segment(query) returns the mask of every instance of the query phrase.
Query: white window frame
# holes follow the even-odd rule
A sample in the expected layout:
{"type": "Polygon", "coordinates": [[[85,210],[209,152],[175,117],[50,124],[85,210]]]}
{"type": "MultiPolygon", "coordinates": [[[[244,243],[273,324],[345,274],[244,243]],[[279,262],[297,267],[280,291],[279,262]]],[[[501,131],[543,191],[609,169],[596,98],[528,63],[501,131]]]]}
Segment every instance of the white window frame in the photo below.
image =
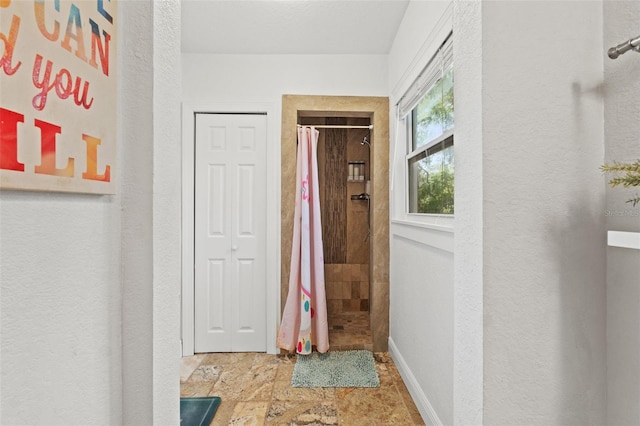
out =
{"type": "Polygon", "coordinates": [[[454,214],[436,213],[425,213],[411,212],[410,204],[411,202],[409,193],[415,185],[410,181],[409,174],[409,169],[408,165],[410,160],[420,155],[424,152],[436,145],[452,137],[454,138],[454,143],[455,145],[454,129],[447,130],[446,132],[430,141],[426,144],[412,151],[412,121],[409,115],[405,117],[405,124],[406,140],[407,144],[406,149],[408,153],[405,156],[404,162],[405,166],[405,212],[408,217],[422,217],[426,216],[445,217],[454,217],[454,214]]]}
{"type": "Polygon", "coordinates": [[[420,147],[413,149],[413,134],[411,112],[443,76],[447,72],[453,67],[453,60],[452,33],[449,33],[440,47],[402,97],[398,103],[399,113],[399,121],[397,125],[401,126],[404,133],[405,146],[405,153],[403,161],[404,179],[404,215],[409,221],[439,223],[452,221],[456,214],[410,212],[410,193],[412,186],[409,177],[409,161],[435,145],[455,135],[455,127],[447,131],[420,147]]]}

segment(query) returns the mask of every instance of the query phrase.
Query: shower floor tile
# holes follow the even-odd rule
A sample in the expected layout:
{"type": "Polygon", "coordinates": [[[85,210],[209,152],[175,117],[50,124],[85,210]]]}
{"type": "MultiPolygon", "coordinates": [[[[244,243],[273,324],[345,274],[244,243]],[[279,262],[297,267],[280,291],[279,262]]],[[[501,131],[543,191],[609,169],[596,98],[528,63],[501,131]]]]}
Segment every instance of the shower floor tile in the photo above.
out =
{"type": "Polygon", "coordinates": [[[362,349],[373,350],[372,338],[369,321],[369,312],[356,312],[343,312],[334,314],[330,313],[328,317],[330,350],[351,350],[362,349]]]}

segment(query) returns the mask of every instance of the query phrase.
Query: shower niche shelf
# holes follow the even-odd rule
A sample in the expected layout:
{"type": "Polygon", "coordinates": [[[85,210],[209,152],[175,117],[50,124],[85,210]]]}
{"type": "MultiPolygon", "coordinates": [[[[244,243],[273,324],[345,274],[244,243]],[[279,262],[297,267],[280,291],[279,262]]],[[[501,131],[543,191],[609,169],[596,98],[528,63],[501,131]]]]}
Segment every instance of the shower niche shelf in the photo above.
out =
{"type": "Polygon", "coordinates": [[[365,182],[365,161],[348,161],[348,173],[347,182],[365,182]]]}
{"type": "Polygon", "coordinates": [[[366,193],[361,193],[363,194],[351,195],[350,199],[353,201],[362,201],[369,200],[370,196],[366,193]]]}

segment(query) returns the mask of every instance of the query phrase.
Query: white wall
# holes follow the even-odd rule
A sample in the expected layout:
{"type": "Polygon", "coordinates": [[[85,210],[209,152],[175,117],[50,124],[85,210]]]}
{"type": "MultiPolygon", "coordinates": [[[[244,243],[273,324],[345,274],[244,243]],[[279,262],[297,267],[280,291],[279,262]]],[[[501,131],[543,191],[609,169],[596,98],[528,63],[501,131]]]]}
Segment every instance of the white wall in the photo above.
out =
{"type": "MultiPolygon", "coordinates": [[[[121,348],[122,289],[120,280],[121,260],[121,229],[122,177],[126,167],[120,154],[115,175],[119,182],[118,195],[110,196],[10,191],[0,191],[0,265],[1,307],[0,424],[94,425],[122,423],[122,371],[121,348]]],[[[126,127],[128,123],[120,116],[118,125],[126,127]]]]}
{"type": "Polygon", "coordinates": [[[483,184],[484,174],[482,158],[483,154],[482,136],[483,128],[483,58],[482,54],[483,36],[482,3],[454,0],[453,45],[454,49],[455,135],[455,189],[456,233],[454,243],[454,330],[453,373],[454,425],[482,425],[484,376],[483,359],[484,317],[483,306],[484,263],[483,251],[484,204],[483,184]]]}
{"type": "MultiPolygon", "coordinates": [[[[605,229],[603,216],[605,189],[599,167],[604,155],[603,101],[600,90],[603,63],[602,30],[602,5],[598,2],[455,2],[453,15],[456,106],[456,224],[436,221],[411,234],[413,241],[407,241],[405,229],[413,218],[403,214],[403,146],[398,147],[394,178],[391,269],[391,337],[419,408],[434,423],[455,424],[604,424],[606,395],[605,340],[605,229]],[[453,257],[442,254],[449,247],[442,231],[454,225],[453,257]]],[[[389,60],[412,56],[396,52],[405,40],[414,38],[437,47],[438,28],[414,26],[410,16],[428,17],[429,2],[411,2],[389,60]]],[[[420,60],[409,60],[404,68],[390,66],[392,105],[412,78],[420,60]]]]}
{"type": "Polygon", "coordinates": [[[124,169],[122,212],[122,265],[123,311],[122,315],[123,403],[122,423],[128,425],[175,424],[179,422],[180,312],[181,249],[180,228],[181,177],[180,98],[180,2],[176,0],[158,2],[120,2],[125,28],[125,55],[122,73],[124,79],[121,92],[122,123],[122,144],[124,169]]]}
{"type": "Polygon", "coordinates": [[[602,44],[602,4],[598,2],[518,2],[499,1],[482,3],[482,112],[482,128],[477,130],[482,146],[483,178],[483,215],[484,333],[484,424],[516,424],[604,424],[606,399],[605,336],[605,262],[604,183],[599,169],[604,153],[603,101],[600,92],[604,52],[602,44]]]}
{"type": "Polygon", "coordinates": [[[431,217],[425,221],[405,213],[404,123],[396,124],[396,103],[427,64],[452,29],[452,5],[450,1],[438,1],[430,2],[414,1],[409,4],[389,55],[390,121],[392,139],[390,151],[392,180],[390,199],[391,220],[390,237],[390,350],[419,410],[429,424],[452,424],[453,420],[453,237],[453,218],[431,217]],[[395,140],[396,126],[399,132],[397,145],[395,140]]]}
{"type": "Polygon", "coordinates": [[[1,296],[1,424],[115,424],[121,421],[120,301],[121,293],[119,280],[120,258],[120,234],[119,197],[1,191],[0,196],[0,262],[2,291],[1,296]]]}
{"type": "Polygon", "coordinates": [[[397,222],[392,225],[391,242],[390,351],[409,390],[424,419],[429,424],[452,424],[453,414],[453,242],[451,230],[441,231],[397,222]]]}
{"type": "Polygon", "coordinates": [[[387,96],[387,71],[386,55],[222,55],[190,54],[182,53],[182,101],[201,104],[227,102],[235,103],[268,102],[280,104],[282,95],[287,94],[376,96],[387,96]]]}
{"type": "Polygon", "coordinates": [[[119,2],[119,86],[118,195],[110,196],[0,191],[0,256],[1,322],[0,423],[15,425],[29,424],[66,425],[133,424],[177,424],[179,416],[179,206],[180,150],[179,81],[179,42],[180,14],[178,2],[119,2]]]}
{"type": "MultiPolygon", "coordinates": [[[[640,251],[610,246],[607,250],[607,390],[608,394],[607,425],[629,425],[640,424],[640,288],[638,284],[640,273],[640,251]]],[[[609,162],[616,161],[634,161],[640,158],[640,81],[637,77],[640,73],[640,53],[629,52],[615,60],[605,58],[604,69],[605,159],[609,162]]],[[[636,1],[604,1],[604,50],[614,46],[640,34],[638,26],[640,19],[640,3],[636,1]]],[[[624,202],[640,191],[632,189],[608,189],[605,214],[607,229],[611,230],[640,232],[640,206],[633,207],[624,202]]]]}
{"type": "Polygon", "coordinates": [[[119,74],[129,78],[120,80],[121,135],[122,143],[119,147],[121,165],[123,169],[122,184],[122,282],[122,355],[123,369],[122,373],[123,387],[123,424],[152,424],[152,395],[148,390],[153,388],[152,371],[153,336],[152,331],[153,278],[152,171],[153,164],[149,157],[153,150],[153,59],[150,53],[152,49],[152,4],[145,2],[119,2],[123,30],[135,29],[137,36],[127,33],[121,50],[123,57],[119,74]]]}
{"type": "Polygon", "coordinates": [[[180,343],[181,217],[181,109],[180,105],[181,87],[180,46],[181,23],[180,0],[166,0],[161,2],[153,2],[153,80],[154,84],[153,99],[153,204],[153,356],[152,360],[153,378],[153,424],[177,424],[180,418],[179,405],[180,388],[179,381],[181,350],[180,343]]]}

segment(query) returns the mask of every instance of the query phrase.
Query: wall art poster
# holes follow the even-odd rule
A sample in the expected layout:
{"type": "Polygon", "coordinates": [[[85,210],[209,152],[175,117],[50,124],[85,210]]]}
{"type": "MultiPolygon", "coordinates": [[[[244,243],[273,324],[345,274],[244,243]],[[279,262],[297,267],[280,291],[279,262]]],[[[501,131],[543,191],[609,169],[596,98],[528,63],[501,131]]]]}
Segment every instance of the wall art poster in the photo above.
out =
{"type": "Polygon", "coordinates": [[[117,4],[115,0],[0,0],[0,44],[2,55],[0,63],[0,189],[7,189],[110,194],[115,193],[117,122],[117,4]]]}

